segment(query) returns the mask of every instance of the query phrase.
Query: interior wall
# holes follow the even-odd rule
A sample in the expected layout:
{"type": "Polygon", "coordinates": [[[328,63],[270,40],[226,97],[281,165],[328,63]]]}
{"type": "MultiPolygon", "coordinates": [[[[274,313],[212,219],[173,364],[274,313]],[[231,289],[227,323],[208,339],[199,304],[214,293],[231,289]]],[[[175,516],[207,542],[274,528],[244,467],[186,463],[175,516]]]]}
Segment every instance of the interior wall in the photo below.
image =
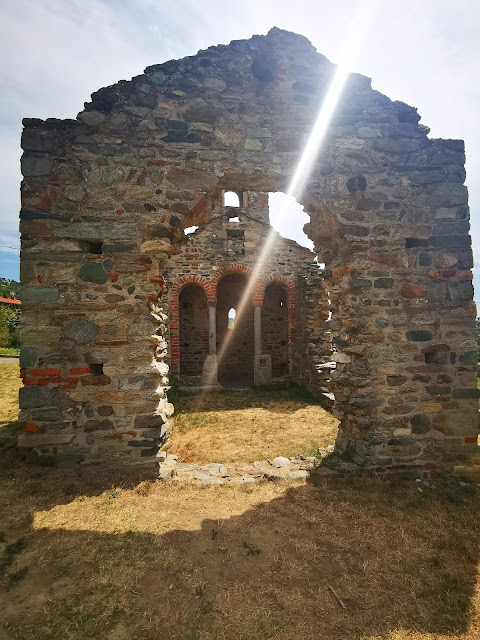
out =
{"type": "Polygon", "coordinates": [[[275,284],[269,284],[265,290],[264,301],[262,309],[262,353],[271,355],[273,377],[281,377],[289,374],[288,361],[288,298],[287,293],[283,287],[275,284]]]}
{"type": "Polygon", "coordinates": [[[186,285],[179,294],[179,321],[180,343],[180,376],[201,376],[204,362],[209,352],[209,339],[208,316],[207,299],[205,291],[198,285],[186,285]]]}
{"type": "Polygon", "coordinates": [[[246,278],[239,274],[228,274],[221,279],[217,286],[217,304],[216,308],[217,334],[218,375],[219,381],[232,384],[237,381],[241,383],[250,383],[253,379],[254,332],[253,317],[253,305],[250,298],[239,316],[239,305],[247,283],[246,278]],[[228,328],[228,313],[231,308],[236,310],[235,328],[228,328]],[[226,339],[228,347],[224,348],[226,339]]]}

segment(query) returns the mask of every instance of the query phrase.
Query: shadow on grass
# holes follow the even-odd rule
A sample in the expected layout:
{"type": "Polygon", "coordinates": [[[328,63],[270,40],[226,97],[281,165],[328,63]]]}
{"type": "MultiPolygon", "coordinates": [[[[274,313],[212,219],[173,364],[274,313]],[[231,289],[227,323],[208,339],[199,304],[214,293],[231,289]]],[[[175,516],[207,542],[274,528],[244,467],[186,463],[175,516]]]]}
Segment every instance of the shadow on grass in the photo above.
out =
{"type": "Polygon", "coordinates": [[[238,410],[252,408],[261,408],[273,413],[293,414],[301,407],[297,405],[316,405],[321,406],[319,401],[307,390],[302,386],[291,383],[274,385],[261,385],[247,389],[221,389],[217,391],[210,391],[190,393],[175,389],[173,395],[169,392],[169,398],[174,404],[177,413],[188,412],[201,413],[201,412],[238,410]],[[281,412],[270,406],[274,403],[282,403],[281,412]],[[284,403],[294,403],[298,406],[288,408],[284,403]]]}
{"type": "Polygon", "coordinates": [[[292,486],[271,499],[251,503],[240,515],[225,516],[226,507],[268,487],[210,487],[202,489],[158,484],[143,492],[137,486],[144,476],[89,469],[62,471],[19,467],[3,477],[6,488],[0,509],[16,508],[21,513],[14,535],[24,534],[12,571],[28,568],[8,592],[0,590],[0,609],[15,638],[103,638],[199,640],[250,640],[337,639],[421,638],[423,634],[457,634],[469,632],[477,578],[479,494],[478,487],[437,475],[420,483],[404,478],[353,477],[313,478],[311,484],[292,486]],[[219,501],[219,517],[198,518],[199,526],[177,528],[174,517],[161,536],[148,530],[151,522],[160,522],[170,513],[198,512],[219,501]],[[61,505],[68,505],[63,525],[53,528],[32,528],[34,515],[61,505]],[[134,503],[143,516],[135,531],[129,529],[128,506],[117,501],[120,486],[126,491],[136,488],[134,503]],[[90,497],[103,495],[101,505],[90,529],[83,521],[90,497]],[[117,532],[101,533],[120,517],[117,532]]]}

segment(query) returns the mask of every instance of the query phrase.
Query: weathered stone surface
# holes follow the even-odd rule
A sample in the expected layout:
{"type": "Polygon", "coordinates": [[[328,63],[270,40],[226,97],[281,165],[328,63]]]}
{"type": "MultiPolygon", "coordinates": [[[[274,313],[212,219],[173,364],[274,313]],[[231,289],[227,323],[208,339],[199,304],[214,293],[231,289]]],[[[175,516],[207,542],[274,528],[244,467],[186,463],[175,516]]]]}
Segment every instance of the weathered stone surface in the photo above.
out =
{"type": "Polygon", "coordinates": [[[114,424],[111,420],[107,419],[101,420],[88,420],[84,428],[85,431],[89,433],[95,431],[101,431],[112,430],[115,428],[114,424]]]}
{"type": "Polygon", "coordinates": [[[350,281],[350,286],[355,289],[360,288],[368,288],[372,287],[372,281],[368,279],[362,278],[355,278],[350,281]]]}
{"type": "Polygon", "coordinates": [[[26,386],[19,389],[19,404],[21,409],[31,409],[41,407],[53,405],[57,393],[57,389],[47,389],[44,387],[26,386]]]}
{"type": "Polygon", "coordinates": [[[19,363],[21,368],[25,369],[32,366],[36,364],[38,356],[38,351],[35,347],[21,346],[20,350],[19,363]]]}
{"type": "Polygon", "coordinates": [[[135,417],[135,427],[138,429],[142,429],[160,427],[165,423],[164,417],[160,415],[140,415],[135,417]]]}
{"type": "Polygon", "coordinates": [[[408,341],[428,341],[432,339],[432,333],[427,330],[413,330],[406,333],[406,337],[408,341]]]}
{"type": "Polygon", "coordinates": [[[104,403],[108,404],[109,403],[115,404],[124,402],[125,398],[124,394],[116,392],[101,392],[103,393],[98,393],[96,397],[98,402],[104,403]]]}
{"type": "Polygon", "coordinates": [[[431,427],[429,418],[423,414],[417,414],[412,416],[410,420],[411,427],[412,433],[417,434],[424,434],[428,432],[431,427]]]}
{"type": "Polygon", "coordinates": [[[480,389],[476,388],[458,388],[453,391],[453,397],[456,399],[476,399],[480,398],[480,389]]]}
{"type": "Polygon", "coordinates": [[[90,321],[83,318],[75,318],[66,325],[63,331],[64,336],[78,343],[82,344],[90,342],[96,337],[99,331],[98,325],[90,321]]]}
{"type": "Polygon", "coordinates": [[[108,354],[100,350],[93,350],[88,352],[85,356],[86,361],[91,364],[104,364],[108,362],[109,358],[108,354]]]}
{"type": "Polygon", "coordinates": [[[374,281],[374,287],[377,288],[381,288],[385,289],[392,288],[394,285],[394,280],[395,279],[383,277],[385,278],[380,278],[374,281]]]}
{"type": "Polygon", "coordinates": [[[402,286],[400,291],[402,296],[406,298],[410,298],[423,297],[427,295],[426,291],[409,283],[404,283],[402,286]]]}
{"type": "Polygon", "coordinates": [[[137,240],[141,237],[141,233],[137,226],[133,224],[118,223],[111,225],[99,222],[80,222],[71,224],[64,226],[59,226],[56,230],[57,237],[70,238],[81,240],[100,241],[109,240],[118,240],[122,241],[137,240]]]}
{"type": "Polygon", "coordinates": [[[52,303],[58,301],[60,294],[60,290],[56,287],[22,287],[20,299],[24,302],[48,302],[52,303]]]}
{"type": "Polygon", "coordinates": [[[285,457],[279,456],[272,460],[272,464],[276,467],[282,467],[289,466],[291,463],[289,459],[285,457]]]}
{"type": "Polygon", "coordinates": [[[32,417],[34,421],[59,422],[62,418],[62,412],[60,408],[56,407],[43,407],[32,410],[32,417]]]}
{"type": "Polygon", "coordinates": [[[85,111],[79,114],[78,118],[87,125],[92,127],[96,127],[102,124],[106,121],[106,117],[104,114],[97,111],[85,111]]]}
{"type": "Polygon", "coordinates": [[[42,447],[48,445],[66,445],[72,442],[74,435],[73,433],[24,433],[19,436],[18,441],[18,446],[22,448],[31,448],[42,447]]]}
{"type": "Polygon", "coordinates": [[[51,156],[39,156],[24,154],[21,160],[21,164],[22,174],[26,177],[35,177],[48,175],[52,171],[54,160],[51,156]]]}
{"type": "Polygon", "coordinates": [[[107,274],[102,264],[89,260],[83,264],[80,270],[78,275],[81,280],[98,284],[104,284],[107,279],[107,274]]]}
{"type": "Polygon", "coordinates": [[[381,398],[354,397],[349,403],[355,406],[363,408],[370,407],[375,407],[384,404],[385,400],[381,398]]]}
{"type": "Polygon", "coordinates": [[[128,251],[132,249],[134,245],[130,244],[122,243],[111,244],[113,243],[102,243],[102,253],[105,254],[123,252],[128,251]]]}
{"type": "Polygon", "coordinates": [[[140,249],[142,253],[153,252],[160,252],[168,254],[173,253],[174,249],[171,244],[171,242],[166,238],[156,240],[150,240],[145,242],[141,245],[140,249]]]}

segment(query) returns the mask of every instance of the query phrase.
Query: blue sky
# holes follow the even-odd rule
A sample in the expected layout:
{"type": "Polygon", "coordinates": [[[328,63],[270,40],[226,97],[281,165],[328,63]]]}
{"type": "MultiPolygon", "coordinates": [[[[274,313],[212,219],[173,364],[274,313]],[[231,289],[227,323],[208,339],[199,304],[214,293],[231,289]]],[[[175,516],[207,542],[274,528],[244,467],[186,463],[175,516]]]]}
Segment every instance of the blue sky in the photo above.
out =
{"type": "MultiPolygon", "coordinates": [[[[356,13],[372,0],[296,0],[240,0],[230,3],[213,0],[18,0],[3,3],[0,28],[0,50],[2,62],[0,70],[0,139],[3,143],[0,164],[0,276],[18,278],[18,235],[20,134],[22,117],[75,117],[91,94],[99,88],[142,73],[145,66],[192,54],[209,46],[266,33],[273,25],[303,34],[334,63],[342,58],[346,34],[356,13]]],[[[467,183],[470,194],[473,242],[476,264],[480,264],[480,127],[478,112],[480,101],[480,40],[477,27],[480,14],[480,6],[471,0],[404,0],[400,3],[381,1],[358,56],[351,64],[351,70],[371,77],[374,89],[419,108],[423,123],[431,128],[430,137],[465,139],[467,155],[467,183]]],[[[285,223],[280,232],[301,240],[297,227],[285,223]]],[[[476,298],[480,302],[480,272],[475,269],[476,298]]]]}

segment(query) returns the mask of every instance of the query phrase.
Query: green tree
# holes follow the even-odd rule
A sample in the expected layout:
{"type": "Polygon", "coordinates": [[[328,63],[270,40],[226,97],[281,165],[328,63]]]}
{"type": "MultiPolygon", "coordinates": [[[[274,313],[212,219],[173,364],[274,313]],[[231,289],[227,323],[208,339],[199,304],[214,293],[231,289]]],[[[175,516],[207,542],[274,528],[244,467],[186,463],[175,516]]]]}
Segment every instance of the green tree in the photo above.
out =
{"type": "Polygon", "coordinates": [[[20,309],[17,307],[12,308],[6,305],[2,305],[0,308],[0,347],[19,347],[19,335],[20,313],[20,309]]]}
{"type": "Polygon", "coordinates": [[[14,280],[7,280],[3,278],[0,278],[0,297],[9,298],[18,298],[20,290],[20,284],[14,280]]]}

